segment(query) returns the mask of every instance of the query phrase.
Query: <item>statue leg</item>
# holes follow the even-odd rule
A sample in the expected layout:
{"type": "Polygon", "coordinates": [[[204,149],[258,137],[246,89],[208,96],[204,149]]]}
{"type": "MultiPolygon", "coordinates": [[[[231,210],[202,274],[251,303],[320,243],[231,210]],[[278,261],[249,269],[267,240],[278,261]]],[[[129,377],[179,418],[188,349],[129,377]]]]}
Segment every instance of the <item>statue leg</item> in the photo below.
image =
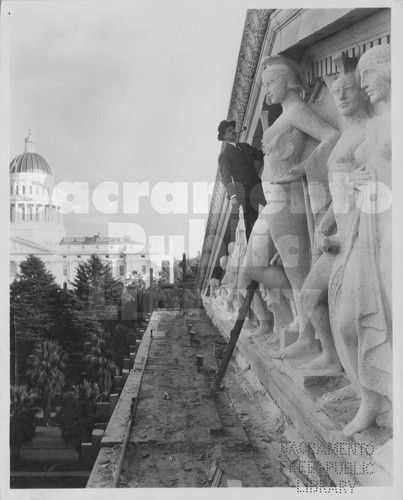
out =
{"type": "Polygon", "coordinates": [[[284,268],[284,274],[288,280],[289,286],[293,292],[294,301],[299,321],[299,336],[297,341],[278,353],[277,358],[298,358],[310,355],[314,353],[319,353],[318,345],[315,339],[315,331],[304,310],[301,298],[299,293],[309,272],[310,262],[309,236],[306,224],[306,218],[304,214],[296,214],[290,213],[288,217],[284,217],[284,213],[269,216],[270,230],[276,247],[282,260],[284,268]]]}
{"type": "MultiPolygon", "coordinates": [[[[273,257],[276,251],[269,233],[267,221],[261,216],[256,222],[252,231],[248,244],[244,261],[240,268],[238,278],[237,288],[243,297],[245,296],[247,287],[252,279],[263,284],[267,289],[287,287],[291,288],[285,274],[279,266],[270,266],[270,261],[273,257]]],[[[258,327],[249,333],[255,337],[264,337],[273,333],[273,324],[282,325],[286,320],[289,324],[292,320],[292,314],[288,303],[285,298],[281,295],[281,299],[271,304],[272,313],[268,308],[261,296],[260,292],[256,292],[251,305],[251,309],[257,318],[259,323],[258,327]]]]}
{"type": "MultiPolygon", "coordinates": [[[[343,368],[340,362],[336,349],[331,329],[327,299],[328,284],[332,265],[334,261],[334,254],[330,253],[323,253],[313,266],[305,282],[300,294],[304,315],[302,321],[311,321],[316,333],[316,336],[320,339],[322,347],[322,352],[319,357],[308,363],[300,367],[305,370],[323,370],[331,372],[342,372],[343,368]]],[[[306,325],[301,325],[303,329],[306,325]]]]}
{"type": "Polygon", "coordinates": [[[277,300],[270,300],[270,311],[261,296],[259,292],[255,294],[255,298],[252,307],[259,319],[259,325],[258,329],[252,332],[254,337],[269,334],[273,332],[274,323],[278,326],[291,323],[293,319],[291,309],[281,290],[291,288],[290,284],[285,273],[281,266],[271,266],[270,263],[276,252],[270,233],[268,229],[268,224],[265,216],[262,213],[255,226],[249,241],[248,247],[245,259],[245,265],[249,278],[261,283],[265,288],[271,291],[270,295],[277,300]]]}
{"type": "MultiPolygon", "coordinates": [[[[251,308],[259,323],[257,327],[251,330],[244,328],[244,331],[248,330],[250,334],[254,336],[254,337],[267,335],[273,332],[273,320],[272,315],[264,303],[259,292],[256,290],[251,304],[251,308]]],[[[253,244],[248,244],[244,262],[240,268],[238,279],[238,290],[244,299],[247,288],[253,278],[255,279],[252,266],[252,260],[253,244]]]]}

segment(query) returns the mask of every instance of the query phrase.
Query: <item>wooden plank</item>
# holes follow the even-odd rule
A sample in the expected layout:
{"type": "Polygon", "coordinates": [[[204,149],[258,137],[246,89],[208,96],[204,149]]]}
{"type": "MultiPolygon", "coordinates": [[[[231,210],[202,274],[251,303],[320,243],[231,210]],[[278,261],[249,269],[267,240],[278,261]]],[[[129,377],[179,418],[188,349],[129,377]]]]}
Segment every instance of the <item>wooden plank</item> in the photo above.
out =
{"type": "Polygon", "coordinates": [[[214,397],[221,384],[224,377],[241,331],[256,289],[258,285],[257,281],[252,280],[248,287],[245,299],[240,311],[234,327],[230,334],[230,339],[226,348],[223,354],[223,357],[220,365],[217,371],[213,386],[211,390],[210,396],[214,397]]]}
{"type": "Polygon", "coordinates": [[[223,473],[222,469],[218,468],[217,468],[212,482],[211,487],[218,487],[221,481],[221,480],[223,473]]]}

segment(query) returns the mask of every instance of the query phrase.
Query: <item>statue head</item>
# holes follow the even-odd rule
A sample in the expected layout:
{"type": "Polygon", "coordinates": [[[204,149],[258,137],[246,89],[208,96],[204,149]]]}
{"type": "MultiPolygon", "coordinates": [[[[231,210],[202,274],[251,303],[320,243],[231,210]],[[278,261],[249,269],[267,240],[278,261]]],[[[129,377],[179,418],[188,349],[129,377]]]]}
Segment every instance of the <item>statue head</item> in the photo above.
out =
{"type": "Polygon", "coordinates": [[[310,90],[303,71],[299,64],[285,56],[278,55],[276,56],[269,56],[263,59],[262,64],[262,80],[264,91],[271,104],[280,103],[284,100],[289,90],[293,90],[299,92],[303,88],[308,91],[310,90]]]}
{"type": "Polygon", "coordinates": [[[352,116],[361,111],[368,113],[367,106],[367,97],[365,92],[361,87],[355,71],[357,63],[356,58],[351,58],[344,52],[333,59],[339,72],[338,78],[334,79],[331,77],[324,76],[324,79],[332,94],[335,103],[340,113],[345,116],[352,116]]]}
{"type": "Polygon", "coordinates": [[[235,247],[235,242],[230,242],[228,246],[228,250],[229,256],[231,256],[235,247]]]}
{"type": "Polygon", "coordinates": [[[220,266],[222,269],[226,269],[226,268],[228,261],[228,256],[226,255],[224,255],[220,258],[219,263],[220,261],[220,266]]]}
{"type": "Polygon", "coordinates": [[[370,49],[361,56],[357,66],[361,82],[361,86],[367,94],[372,105],[382,101],[386,101],[390,98],[391,86],[391,52],[390,45],[379,45],[370,49]]]}
{"type": "Polygon", "coordinates": [[[213,290],[217,289],[220,285],[220,281],[216,278],[212,278],[209,283],[212,290],[213,290]]]}

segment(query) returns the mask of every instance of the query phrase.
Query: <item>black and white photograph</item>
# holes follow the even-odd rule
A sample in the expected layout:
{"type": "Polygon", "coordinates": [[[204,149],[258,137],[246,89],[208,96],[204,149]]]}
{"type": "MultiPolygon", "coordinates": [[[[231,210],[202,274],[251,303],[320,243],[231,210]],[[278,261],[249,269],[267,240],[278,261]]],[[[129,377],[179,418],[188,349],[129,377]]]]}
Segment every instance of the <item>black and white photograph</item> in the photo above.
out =
{"type": "Polygon", "coordinates": [[[248,494],[261,498],[341,498],[402,498],[402,439],[401,298],[401,227],[402,148],[400,142],[403,2],[279,2],[166,0],[1,0],[0,5],[0,132],[2,225],[4,231],[1,364],[3,371],[1,499],[41,500],[63,498],[130,498],[134,495],[243,495],[242,490],[222,491],[229,488],[248,488],[248,494]]]}

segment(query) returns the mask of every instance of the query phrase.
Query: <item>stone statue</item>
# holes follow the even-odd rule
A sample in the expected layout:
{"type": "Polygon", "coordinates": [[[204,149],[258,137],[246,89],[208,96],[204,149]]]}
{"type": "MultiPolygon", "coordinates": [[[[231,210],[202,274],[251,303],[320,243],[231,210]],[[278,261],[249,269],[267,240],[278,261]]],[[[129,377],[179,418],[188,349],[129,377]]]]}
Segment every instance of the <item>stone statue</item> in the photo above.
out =
{"type": "Polygon", "coordinates": [[[279,353],[278,357],[295,358],[312,354],[312,345],[315,340],[315,333],[312,325],[305,317],[299,295],[311,265],[311,253],[302,180],[308,168],[325,168],[328,157],[339,137],[338,131],[319,118],[303,100],[300,96],[301,89],[305,84],[305,78],[302,70],[297,63],[283,56],[269,56],[262,61],[263,68],[262,79],[265,91],[272,104],[280,102],[284,111],[271,127],[266,130],[263,136],[263,146],[265,167],[262,178],[267,204],[261,212],[252,232],[248,245],[245,261],[245,270],[240,277],[240,286],[245,288],[251,278],[260,282],[269,290],[278,289],[279,302],[270,305],[277,308],[279,314],[292,318],[290,306],[286,298],[293,298],[301,325],[298,340],[279,353]],[[320,143],[307,159],[301,161],[307,136],[315,139],[320,143]],[[273,256],[271,240],[280,256],[283,266],[269,264],[273,256]]]}
{"type": "MultiPolygon", "coordinates": [[[[219,310],[220,317],[225,320],[236,319],[239,310],[240,304],[243,300],[239,286],[239,275],[244,263],[245,256],[247,245],[245,224],[243,214],[243,208],[240,206],[239,221],[236,231],[234,242],[229,243],[228,248],[228,256],[222,256],[220,259],[220,266],[225,269],[225,273],[220,284],[210,281],[215,299],[214,304],[216,311],[219,310]]],[[[258,322],[257,328],[253,328],[253,324],[247,317],[244,326],[244,330],[257,336],[262,332],[268,329],[272,330],[272,322],[268,311],[259,293],[255,293],[251,306],[251,310],[258,322]]]]}
{"type": "MultiPolygon", "coordinates": [[[[331,92],[338,111],[341,115],[340,128],[342,134],[328,160],[329,176],[329,184],[333,202],[317,228],[316,241],[323,252],[313,265],[306,279],[300,295],[303,307],[311,321],[321,342],[322,352],[320,356],[299,368],[307,370],[319,371],[323,374],[342,372],[342,367],[335,346],[331,329],[328,308],[328,287],[331,270],[340,247],[344,246],[351,216],[355,208],[355,202],[352,189],[347,183],[348,174],[358,167],[354,154],[358,146],[363,142],[365,125],[369,118],[366,93],[361,89],[355,73],[356,61],[343,54],[335,59],[339,72],[337,79],[330,77],[324,77],[331,92]]],[[[348,397],[358,397],[358,392],[349,386],[328,398],[331,400],[338,400],[348,397]]]]}
{"type": "Polygon", "coordinates": [[[335,260],[329,284],[329,312],[335,343],[341,362],[354,386],[359,389],[361,397],[360,407],[355,417],[342,431],[348,438],[376,423],[382,426],[391,426],[392,387],[392,332],[391,299],[391,134],[390,107],[391,87],[390,48],[387,44],[370,48],[359,60],[358,67],[362,87],[368,95],[374,114],[365,127],[363,141],[355,151],[355,158],[359,167],[349,175],[349,181],[357,192],[356,205],[345,243],[335,260]]]}

